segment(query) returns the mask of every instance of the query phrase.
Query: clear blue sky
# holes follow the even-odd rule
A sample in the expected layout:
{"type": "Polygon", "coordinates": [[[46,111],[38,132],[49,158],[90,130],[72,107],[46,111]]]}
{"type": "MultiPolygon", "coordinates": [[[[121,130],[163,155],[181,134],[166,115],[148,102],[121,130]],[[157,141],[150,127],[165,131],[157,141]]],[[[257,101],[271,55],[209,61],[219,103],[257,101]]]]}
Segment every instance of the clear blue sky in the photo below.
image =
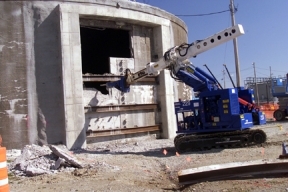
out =
{"type": "MultiPolygon", "coordinates": [[[[236,24],[242,24],[244,28],[245,34],[237,38],[238,44],[238,48],[241,77],[241,84],[243,87],[246,77],[254,77],[254,72],[252,64],[254,61],[256,65],[256,73],[257,77],[270,77],[270,72],[269,67],[271,66],[273,76],[284,76],[288,71],[288,0],[279,0],[275,1],[269,0],[234,0],[234,4],[238,10],[235,15],[236,24]]],[[[157,7],[175,15],[191,14],[189,15],[202,14],[223,11],[229,9],[230,0],[136,0],[137,2],[151,5],[157,7]]],[[[223,76],[222,71],[224,62],[226,64],[236,85],[235,63],[234,56],[233,41],[231,41],[199,55],[195,59],[191,59],[192,63],[200,68],[205,69],[203,64],[207,64],[218,80],[223,84],[223,76]]],[[[231,20],[230,12],[207,16],[189,17],[179,16],[186,24],[188,28],[188,42],[190,43],[194,41],[206,38],[232,25],[231,20]]],[[[226,87],[232,86],[227,75],[226,76],[226,87]]]]}

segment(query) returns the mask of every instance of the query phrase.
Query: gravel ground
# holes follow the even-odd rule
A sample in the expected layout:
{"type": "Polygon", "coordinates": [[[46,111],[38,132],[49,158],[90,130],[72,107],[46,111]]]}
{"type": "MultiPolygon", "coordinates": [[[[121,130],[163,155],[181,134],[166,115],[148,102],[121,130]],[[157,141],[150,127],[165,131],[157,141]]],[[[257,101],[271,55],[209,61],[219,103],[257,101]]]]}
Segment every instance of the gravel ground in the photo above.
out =
{"type": "Polygon", "coordinates": [[[208,165],[264,159],[277,159],[282,152],[281,144],[288,141],[288,121],[277,123],[272,122],[262,126],[256,126],[252,129],[258,128],[263,129],[266,133],[268,137],[267,142],[259,146],[254,146],[243,148],[215,149],[188,153],[177,155],[173,145],[173,139],[155,139],[151,137],[137,142],[132,140],[125,143],[119,141],[115,141],[93,144],[89,144],[86,149],[72,151],[74,157],[86,165],[84,169],[74,169],[68,172],[62,172],[54,174],[47,174],[33,177],[15,176],[11,171],[9,174],[9,181],[11,192],[54,191],[63,191],[71,192],[78,191],[82,192],[103,191],[197,191],[210,191],[220,192],[237,191],[288,191],[288,168],[286,174],[276,176],[272,175],[261,178],[246,178],[217,181],[208,181],[186,186],[178,186],[178,171],[208,165]]]}

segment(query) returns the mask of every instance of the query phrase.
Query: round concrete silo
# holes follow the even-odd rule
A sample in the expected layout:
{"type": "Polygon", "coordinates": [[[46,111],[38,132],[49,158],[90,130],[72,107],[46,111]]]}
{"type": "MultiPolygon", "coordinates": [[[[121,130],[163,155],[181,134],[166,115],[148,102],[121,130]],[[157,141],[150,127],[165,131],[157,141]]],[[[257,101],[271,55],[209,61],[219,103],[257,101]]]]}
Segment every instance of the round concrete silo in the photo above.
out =
{"type": "MultiPolygon", "coordinates": [[[[86,132],[91,126],[98,130],[97,118],[107,122],[112,119],[120,119],[120,125],[105,123],[103,129],[120,129],[124,132],[124,128],[150,127],[154,124],[161,124],[162,132],[158,131],[162,138],[170,138],[175,135],[176,127],[173,102],[179,98],[189,99],[190,89],[186,89],[183,85],[177,85],[170,76],[168,71],[163,71],[154,83],[141,82],[133,87],[134,92],[124,96],[114,91],[118,99],[116,104],[120,110],[116,109],[110,113],[106,111],[95,117],[87,115],[87,110],[99,106],[96,93],[89,99],[90,91],[86,92],[83,86],[91,88],[91,83],[98,84],[103,83],[99,77],[106,82],[107,76],[122,75],[119,66],[132,67],[134,71],[142,69],[149,62],[158,60],[166,50],[173,46],[187,41],[187,27],[183,21],[169,13],[161,9],[137,2],[124,0],[112,0],[108,1],[100,0],[72,0],[68,1],[4,1],[0,2],[1,15],[0,22],[0,133],[3,138],[3,145],[9,149],[14,148],[21,148],[27,144],[63,143],[69,148],[86,147],[86,132]],[[153,87],[154,93],[142,98],[136,93],[145,93],[153,87]],[[140,104],[145,107],[127,111],[127,105],[132,107],[140,104]],[[87,75],[98,76],[95,81],[87,80],[87,75]],[[96,118],[93,125],[86,120],[96,118]],[[148,104],[153,107],[146,112],[148,104]],[[153,102],[148,99],[152,97],[153,102]],[[115,74],[115,70],[120,74],[115,74]]],[[[112,104],[108,102],[100,106],[105,109],[112,104]]]]}

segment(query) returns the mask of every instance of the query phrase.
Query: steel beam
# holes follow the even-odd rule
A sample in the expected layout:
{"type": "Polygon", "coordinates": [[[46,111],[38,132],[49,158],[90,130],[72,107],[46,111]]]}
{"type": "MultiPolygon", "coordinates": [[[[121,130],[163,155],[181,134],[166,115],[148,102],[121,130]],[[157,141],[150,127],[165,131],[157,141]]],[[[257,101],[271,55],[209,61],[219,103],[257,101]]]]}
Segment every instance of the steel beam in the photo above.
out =
{"type": "MultiPolygon", "coordinates": [[[[82,76],[83,82],[103,82],[116,81],[120,80],[120,77],[122,76],[114,75],[84,75],[82,76]]],[[[139,82],[156,82],[156,76],[148,76],[138,81],[139,82]]]]}
{"type": "Polygon", "coordinates": [[[276,174],[284,173],[288,173],[288,160],[282,160],[276,159],[274,160],[261,160],[242,162],[231,163],[214,165],[207,166],[189,169],[179,171],[178,174],[179,184],[185,185],[188,184],[193,184],[201,182],[210,181],[220,180],[234,178],[238,178],[246,176],[252,176],[250,175],[256,176],[276,174]]]}
{"type": "Polygon", "coordinates": [[[121,135],[128,134],[143,133],[147,132],[160,131],[160,125],[156,125],[152,126],[141,127],[133,128],[127,128],[104,130],[99,130],[95,131],[89,130],[86,132],[87,137],[102,137],[106,136],[121,135]]]}
{"type": "Polygon", "coordinates": [[[152,110],[157,109],[157,104],[137,104],[133,105],[118,105],[100,106],[86,106],[84,107],[85,113],[92,112],[109,112],[126,111],[130,111],[147,110],[152,110]]]}

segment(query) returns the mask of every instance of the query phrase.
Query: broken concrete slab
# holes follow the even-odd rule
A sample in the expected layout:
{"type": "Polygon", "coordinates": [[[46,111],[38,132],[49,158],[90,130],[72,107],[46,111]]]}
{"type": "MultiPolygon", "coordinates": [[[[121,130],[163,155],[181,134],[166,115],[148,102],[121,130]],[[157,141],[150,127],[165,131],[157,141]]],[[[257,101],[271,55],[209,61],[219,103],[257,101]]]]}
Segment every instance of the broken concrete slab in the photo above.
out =
{"type": "Polygon", "coordinates": [[[56,162],[55,161],[54,169],[57,170],[60,166],[65,164],[65,159],[61,158],[60,156],[56,162]]]}
{"type": "Polygon", "coordinates": [[[29,164],[26,169],[25,173],[27,174],[25,175],[31,176],[35,176],[45,174],[47,174],[51,172],[46,170],[47,169],[42,169],[34,166],[34,165],[29,164]]]}
{"type": "Polygon", "coordinates": [[[13,161],[11,165],[14,167],[15,166],[19,164],[22,164],[29,161],[30,160],[38,158],[46,155],[50,155],[51,154],[51,150],[46,146],[41,147],[41,146],[36,145],[32,144],[34,145],[26,145],[22,150],[22,151],[21,155],[17,156],[17,158],[13,161]]]}
{"type": "Polygon", "coordinates": [[[78,160],[67,153],[63,150],[58,147],[51,145],[49,145],[49,147],[55,155],[64,159],[70,164],[78,168],[83,168],[83,166],[78,160]]]}
{"type": "MultiPolygon", "coordinates": [[[[54,170],[51,170],[51,168],[54,164],[54,159],[57,157],[50,156],[46,156],[36,157],[32,159],[30,159],[24,160],[26,156],[24,155],[23,157],[21,156],[14,161],[11,165],[12,166],[9,165],[11,171],[12,169],[15,170],[20,171],[18,175],[36,176],[38,175],[45,174],[49,174],[54,172],[54,170]],[[21,158],[23,161],[19,162],[20,160],[21,158]]],[[[34,154],[29,151],[30,154],[32,154],[31,157],[34,154]]]]}
{"type": "MultiPolygon", "coordinates": [[[[79,167],[79,162],[78,162],[72,158],[71,157],[69,162],[64,159],[53,153],[51,149],[47,146],[30,145],[26,145],[22,150],[22,152],[18,157],[18,152],[17,154],[17,158],[12,162],[7,164],[9,169],[9,172],[13,172],[15,174],[19,176],[33,176],[45,174],[48,174],[70,170],[71,167],[79,167]],[[60,167],[64,167],[63,169],[59,169],[60,167]]],[[[64,151],[64,147],[68,150],[66,147],[62,145],[58,147],[60,152],[61,148],[62,146],[64,151]]]]}
{"type": "Polygon", "coordinates": [[[200,182],[220,180],[232,178],[236,178],[245,176],[250,175],[256,176],[268,174],[272,174],[287,173],[288,171],[288,160],[282,160],[277,159],[273,160],[261,160],[241,162],[230,163],[213,165],[200,167],[183,170],[179,171],[178,174],[179,184],[185,185],[190,184],[195,184],[200,182]]]}

